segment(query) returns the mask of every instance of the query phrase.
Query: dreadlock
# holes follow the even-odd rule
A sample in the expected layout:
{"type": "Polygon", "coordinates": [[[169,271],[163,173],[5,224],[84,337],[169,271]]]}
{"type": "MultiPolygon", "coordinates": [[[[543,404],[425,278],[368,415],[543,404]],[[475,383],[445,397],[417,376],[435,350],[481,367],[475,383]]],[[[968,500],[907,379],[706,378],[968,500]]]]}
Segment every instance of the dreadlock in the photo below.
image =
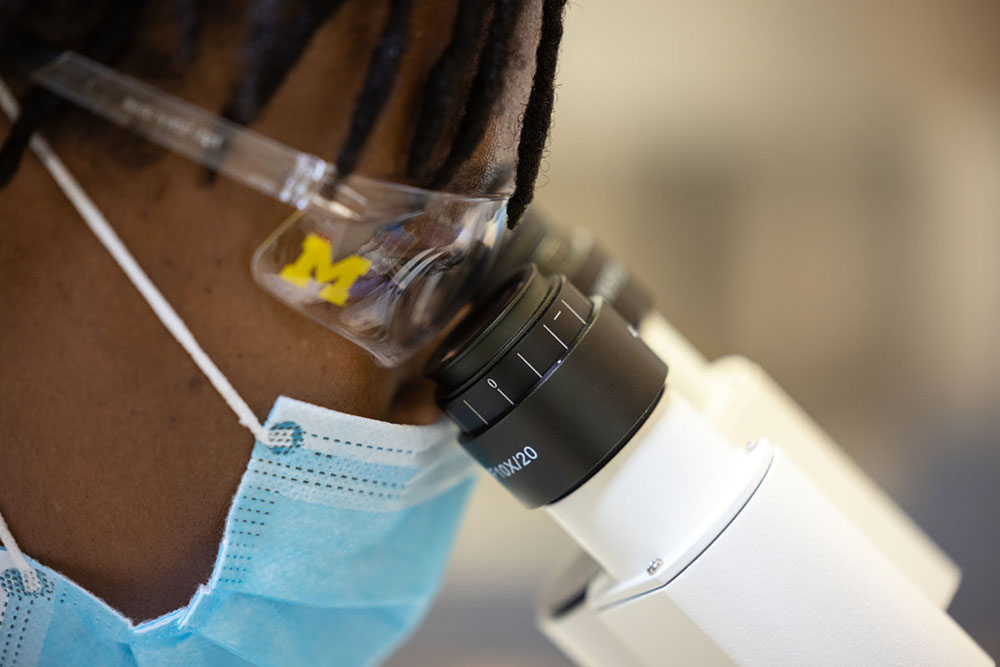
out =
{"type": "MultiPolygon", "coordinates": [[[[18,168],[31,137],[39,126],[45,123],[63,106],[64,102],[51,93],[38,89],[33,89],[23,102],[21,112],[12,127],[6,140],[0,150],[0,188],[4,187],[11,179],[18,168]]],[[[129,35],[137,28],[146,4],[144,0],[113,0],[104,15],[105,21],[79,48],[85,54],[98,60],[108,61],[117,58],[125,48],[129,35]]],[[[15,19],[24,9],[25,3],[16,3],[10,12],[15,19]]],[[[0,24],[0,39],[6,38],[3,28],[0,24]]]]}
{"type": "MultiPolygon", "coordinates": [[[[524,6],[524,0],[464,0],[458,8],[448,44],[424,82],[407,163],[408,176],[416,180],[429,180],[431,187],[444,188],[481,142],[499,95],[511,56],[511,35],[524,6]],[[471,83],[463,96],[462,75],[467,62],[478,62],[471,83]],[[435,168],[429,164],[442,141],[448,142],[442,162],[435,168]],[[487,36],[479,54],[475,51],[488,16],[487,36]],[[447,138],[446,129],[459,113],[453,134],[447,138]]],[[[222,112],[226,117],[243,124],[253,123],[300,59],[319,27],[334,16],[345,0],[254,0],[247,13],[247,33],[242,50],[243,69],[222,112]]],[[[531,201],[548,134],[554,98],[554,78],[566,0],[543,0],[541,39],[536,51],[536,65],[531,92],[524,114],[514,191],[508,211],[513,226],[531,201]]],[[[388,12],[353,111],[348,135],[335,162],[341,178],[354,171],[378,119],[390,98],[409,39],[413,0],[388,0],[388,12]]],[[[133,42],[147,3],[143,0],[109,0],[96,29],[61,46],[76,49],[105,64],[115,62],[133,42]]],[[[31,89],[22,102],[22,110],[0,149],[0,189],[12,179],[32,134],[55,115],[62,103],[44,90],[31,89]]],[[[212,0],[173,0],[177,31],[177,57],[183,65],[191,62],[195,56],[212,0]]],[[[0,43],[16,43],[21,19],[31,12],[27,0],[0,0],[0,43]]]]}
{"type": "Polygon", "coordinates": [[[489,101],[495,99],[501,91],[504,73],[510,56],[509,38],[524,0],[497,0],[487,39],[475,78],[470,88],[466,105],[466,112],[459,125],[449,154],[433,178],[431,187],[438,188],[443,187],[451,180],[458,168],[472,153],[485,131],[491,108],[489,101]]]}
{"type": "Polygon", "coordinates": [[[461,4],[455,18],[451,40],[431,70],[424,87],[422,103],[417,118],[407,166],[407,174],[417,180],[445,130],[449,110],[454,109],[460,83],[459,79],[463,63],[474,59],[476,46],[489,5],[486,0],[471,0],[461,4]]]}
{"type": "Polygon", "coordinates": [[[536,67],[529,99],[524,114],[521,137],[519,142],[515,189],[508,206],[508,215],[512,225],[519,219],[533,199],[535,185],[547,141],[555,98],[554,84],[559,46],[563,32],[563,16],[566,0],[544,0],[540,42],[536,50],[536,67]]]}
{"type": "Polygon", "coordinates": [[[255,120],[268,100],[273,96],[302,55],[315,33],[343,4],[343,0],[305,0],[299,10],[288,15],[284,3],[279,0],[263,0],[255,4],[251,11],[249,33],[243,51],[244,72],[255,74],[242,76],[222,115],[241,124],[249,124],[255,120]]]}
{"type": "Polygon", "coordinates": [[[337,159],[338,173],[342,176],[352,172],[377,119],[388,100],[395,80],[408,36],[409,16],[412,6],[412,0],[390,0],[390,11],[384,30],[372,56],[365,82],[355,107],[348,138],[337,159]]]}
{"type": "Polygon", "coordinates": [[[205,12],[207,0],[176,0],[174,9],[177,26],[177,52],[180,62],[186,65],[193,61],[198,52],[198,47],[205,22],[205,12]]]}

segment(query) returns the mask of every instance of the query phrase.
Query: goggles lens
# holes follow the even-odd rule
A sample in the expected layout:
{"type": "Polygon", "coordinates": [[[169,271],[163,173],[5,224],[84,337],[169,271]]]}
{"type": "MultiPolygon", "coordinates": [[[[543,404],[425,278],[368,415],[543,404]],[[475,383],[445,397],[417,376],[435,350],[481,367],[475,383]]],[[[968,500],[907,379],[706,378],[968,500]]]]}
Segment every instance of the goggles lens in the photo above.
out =
{"type": "Polygon", "coordinates": [[[318,157],[293,149],[68,50],[32,70],[29,77],[36,83],[167,148],[299,209],[278,228],[253,255],[252,272],[261,287],[285,304],[366,348],[385,366],[398,365],[449,323],[480,287],[496,256],[505,225],[507,198],[436,192],[353,175],[333,186],[335,167],[318,157]]]}
{"type": "Polygon", "coordinates": [[[437,335],[474,296],[495,260],[506,225],[506,197],[474,197],[427,191],[360,177],[350,177],[333,202],[317,198],[311,205],[290,215],[264,242],[253,256],[252,273],[260,286],[281,302],[365,348],[385,367],[402,363],[422,345],[437,335]]]}

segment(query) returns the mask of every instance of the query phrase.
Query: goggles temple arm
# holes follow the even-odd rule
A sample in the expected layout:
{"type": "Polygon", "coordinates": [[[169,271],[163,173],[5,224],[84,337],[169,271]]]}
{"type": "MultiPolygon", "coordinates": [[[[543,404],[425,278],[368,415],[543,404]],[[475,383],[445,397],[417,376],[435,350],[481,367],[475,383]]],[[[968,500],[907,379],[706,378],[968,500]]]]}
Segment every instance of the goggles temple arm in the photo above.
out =
{"type": "MultiPolygon", "coordinates": [[[[291,148],[197,106],[168,94],[71,51],[66,51],[31,71],[29,76],[32,81],[50,91],[161,146],[225,175],[273,198],[301,209],[313,203],[323,185],[332,180],[335,170],[332,164],[314,155],[291,148]]],[[[324,208],[335,207],[339,215],[354,218],[358,213],[343,204],[324,198],[322,204],[324,208]]],[[[348,197],[364,201],[360,195],[348,192],[348,197]]]]}

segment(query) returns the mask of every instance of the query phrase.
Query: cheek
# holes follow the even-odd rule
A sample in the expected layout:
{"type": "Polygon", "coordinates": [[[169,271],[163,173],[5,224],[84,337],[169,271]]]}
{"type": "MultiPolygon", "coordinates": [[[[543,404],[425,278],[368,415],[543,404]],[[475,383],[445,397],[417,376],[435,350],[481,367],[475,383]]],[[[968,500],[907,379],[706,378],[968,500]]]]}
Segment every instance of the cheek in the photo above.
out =
{"type": "Polygon", "coordinates": [[[395,395],[388,416],[388,421],[403,424],[426,425],[436,422],[443,414],[434,401],[435,384],[428,379],[420,378],[404,384],[395,395]]]}

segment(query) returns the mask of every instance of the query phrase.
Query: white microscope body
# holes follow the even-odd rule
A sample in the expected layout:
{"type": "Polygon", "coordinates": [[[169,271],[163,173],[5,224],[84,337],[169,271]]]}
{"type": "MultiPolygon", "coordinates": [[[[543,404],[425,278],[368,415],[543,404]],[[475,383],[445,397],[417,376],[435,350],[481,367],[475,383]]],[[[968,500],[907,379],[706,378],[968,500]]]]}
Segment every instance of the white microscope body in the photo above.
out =
{"type": "Polygon", "coordinates": [[[994,661],[945,613],[961,579],[957,566],[758,366],[739,356],[709,362],[660,315],[652,311],[640,285],[584,232],[561,233],[530,217],[508,245],[504,269],[530,261],[539,267],[498,289],[477,324],[468,323],[443,349],[432,374],[439,383],[439,402],[462,429],[465,449],[527,507],[543,507],[582,549],[549,577],[538,600],[538,622],[543,632],[575,662],[586,667],[653,665],[991,665],[994,661]]]}
{"type": "Polygon", "coordinates": [[[582,547],[585,554],[551,578],[538,604],[542,631],[579,665],[883,665],[990,665],[992,661],[944,611],[958,586],[959,570],[921,530],[756,366],[743,358],[728,358],[709,364],[656,313],[643,319],[639,334],[670,366],[666,391],[652,415],[609,463],[572,493],[545,508],[582,547]]]}

